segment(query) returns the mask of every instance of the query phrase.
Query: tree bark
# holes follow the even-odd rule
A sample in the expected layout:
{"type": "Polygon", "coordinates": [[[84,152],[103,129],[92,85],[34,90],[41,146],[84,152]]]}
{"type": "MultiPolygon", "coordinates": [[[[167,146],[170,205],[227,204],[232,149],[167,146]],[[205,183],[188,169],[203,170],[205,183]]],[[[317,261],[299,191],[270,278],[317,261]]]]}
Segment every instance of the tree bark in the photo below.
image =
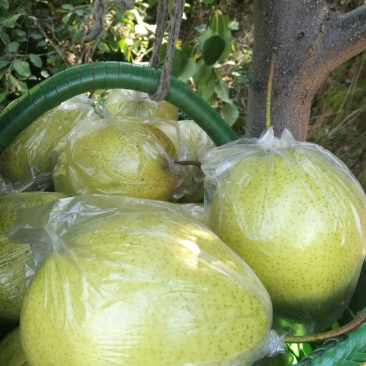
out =
{"type": "Polygon", "coordinates": [[[319,88],[330,72],[352,57],[366,49],[366,4],[346,14],[337,14],[325,0],[254,0],[254,42],[253,55],[250,72],[247,127],[246,136],[251,137],[259,137],[269,124],[265,121],[269,118],[276,135],[280,135],[285,127],[289,129],[297,140],[306,140],[312,101],[319,88]]]}

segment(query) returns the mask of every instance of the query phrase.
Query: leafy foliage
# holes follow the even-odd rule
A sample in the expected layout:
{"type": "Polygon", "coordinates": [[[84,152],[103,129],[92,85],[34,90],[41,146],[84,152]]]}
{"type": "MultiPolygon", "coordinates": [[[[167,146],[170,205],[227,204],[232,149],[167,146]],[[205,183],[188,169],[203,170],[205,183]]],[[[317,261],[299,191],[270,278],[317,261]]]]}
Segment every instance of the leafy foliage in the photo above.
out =
{"type": "MultiPolygon", "coordinates": [[[[111,5],[106,11],[105,24],[106,32],[101,40],[84,45],[82,41],[84,33],[93,20],[92,15],[93,5],[90,0],[77,0],[72,2],[63,0],[36,0],[32,2],[21,0],[8,1],[0,0],[0,16],[2,32],[0,34],[0,48],[3,55],[0,59],[0,109],[38,83],[53,74],[73,65],[93,61],[113,60],[137,63],[147,63],[154,44],[156,1],[150,0],[149,4],[139,1],[135,3],[134,9],[124,12],[111,5]]],[[[205,0],[202,5],[209,10],[206,17],[202,17],[203,23],[196,27],[196,36],[192,39],[178,42],[174,58],[173,75],[192,85],[202,97],[213,104],[231,125],[237,120],[239,113],[238,106],[233,102],[229,85],[220,71],[227,63],[236,64],[233,60],[228,61],[235,51],[231,32],[238,28],[238,23],[230,21],[228,17],[212,5],[215,1],[205,0]]],[[[162,48],[161,61],[165,60],[167,35],[162,48]]],[[[192,9],[187,3],[187,10],[192,9]]]]}

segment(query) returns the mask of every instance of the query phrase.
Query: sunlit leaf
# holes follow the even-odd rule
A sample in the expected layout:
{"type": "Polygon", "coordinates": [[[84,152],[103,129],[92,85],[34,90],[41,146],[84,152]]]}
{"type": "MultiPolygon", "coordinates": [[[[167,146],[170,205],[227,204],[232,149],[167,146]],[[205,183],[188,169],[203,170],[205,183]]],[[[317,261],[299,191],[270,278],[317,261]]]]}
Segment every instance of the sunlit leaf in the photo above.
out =
{"type": "Polygon", "coordinates": [[[16,14],[14,15],[7,19],[7,20],[4,25],[5,26],[9,28],[13,28],[17,21],[20,16],[22,16],[22,14],[16,14]]]}
{"type": "Polygon", "coordinates": [[[70,4],[66,4],[62,5],[62,8],[66,10],[72,11],[74,8],[74,6],[70,4]]]}
{"type": "Polygon", "coordinates": [[[16,60],[13,65],[14,70],[22,77],[29,77],[31,74],[30,68],[28,62],[19,60],[16,60]]]}
{"type": "Polygon", "coordinates": [[[215,84],[215,91],[217,95],[223,102],[228,103],[232,103],[232,101],[230,98],[230,92],[228,84],[224,81],[222,80],[218,80],[215,84]]]}
{"type": "Polygon", "coordinates": [[[239,115],[239,111],[237,106],[233,103],[225,103],[223,110],[224,118],[227,123],[231,126],[235,123],[239,115]]]}

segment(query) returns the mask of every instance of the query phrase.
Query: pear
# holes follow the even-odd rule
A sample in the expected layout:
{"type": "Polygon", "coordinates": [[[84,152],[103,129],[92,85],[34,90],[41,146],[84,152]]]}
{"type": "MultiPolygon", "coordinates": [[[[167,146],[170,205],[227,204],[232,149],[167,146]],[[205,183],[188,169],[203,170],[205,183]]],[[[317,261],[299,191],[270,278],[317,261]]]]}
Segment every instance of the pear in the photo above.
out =
{"type": "Polygon", "coordinates": [[[0,365],[5,366],[26,366],[28,365],[26,357],[23,348],[21,344],[19,328],[17,327],[3,339],[0,343],[0,365]]]}
{"type": "Polygon", "coordinates": [[[314,144],[296,142],[286,130],[280,139],[273,137],[273,132],[269,132],[260,139],[246,139],[214,149],[206,156],[203,166],[206,177],[206,204],[208,224],[220,238],[240,255],[259,277],[271,296],[276,317],[276,324],[293,327],[300,334],[323,331],[340,317],[351,298],[359,276],[365,253],[366,203],[364,192],[348,168],[329,152],[314,144]]]}
{"type": "Polygon", "coordinates": [[[111,89],[105,101],[105,108],[110,112],[116,115],[138,117],[144,119],[159,118],[176,121],[178,118],[178,108],[166,101],[154,101],[145,93],[131,90],[121,89],[111,89]]]}
{"type": "Polygon", "coordinates": [[[207,365],[216,366],[249,365],[267,352],[272,316],[271,302],[267,292],[250,268],[214,234],[199,222],[159,208],[160,202],[154,203],[147,209],[118,211],[117,204],[112,210],[100,209],[100,215],[95,207],[81,200],[77,207],[85,215],[78,219],[70,212],[74,225],[65,230],[60,238],[63,246],[44,260],[31,282],[25,299],[21,317],[21,337],[26,354],[32,366],[70,366],[103,365],[156,366],[207,365]]]}
{"type": "Polygon", "coordinates": [[[82,194],[91,193],[121,195],[167,201],[171,199],[178,179],[178,172],[174,166],[175,152],[174,145],[164,133],[149,123],[138,123],[127,120],[123,121],[111,119],[107,119],[94,124],[90,120],[77,126],[79,127],[59,144],[56,150],[53,177],[55,190],[72,196],[82,194]]]}
{"type": "Polygon", "coordinates": [[[29,244],[15,244],[10,242],[5,234],[13,225],[15,221],[17,212],[23,208],[32,207],[61,198],[67,197],[61,193],[45,192],[21,192],[0,196],[0,324],[15,322],[19,321],[20,313],[25,290],[25,264],[31,257],[31,250],[29,244]]]}
{"type": "Polygon", "coordinates": [[[25,189],[40,190],[44,190],[52,185],[52,160],[51,153],[54,148],[61,138],[67,134],[75,123],[93,112],[90,100],[81,95],[62,103],[57,107],[51,110],[40,117],[18,135],[14,141],[5,149],[0,158],[0,172],[4,180],[14,188],[12,190],[21,191],[25,189]]]}

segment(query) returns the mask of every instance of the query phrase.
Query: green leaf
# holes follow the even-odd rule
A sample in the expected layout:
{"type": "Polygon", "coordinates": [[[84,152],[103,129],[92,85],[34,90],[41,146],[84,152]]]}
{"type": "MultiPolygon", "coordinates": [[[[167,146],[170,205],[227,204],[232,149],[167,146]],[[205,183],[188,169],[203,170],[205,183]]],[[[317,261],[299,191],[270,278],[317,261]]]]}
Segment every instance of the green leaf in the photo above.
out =
{"type": "Polygon", "coordinates": [[[228,30],[229,26],[229,20],[228,16],[223,14],[220,10],[216,10],[211,17],[209,25],[209,27],[214,33],[218,33],[219,35],[223,35],[224,32],[228,30]]]}
{"type": "Polygon", "coordinates": [[[8,94],[5,92],[1,93],[0,94],[0,103],[2,103],[6,98],[8,94]]]}
{"type": "Polygon", "coordinates": [[[226,44],[225,40],[220,36],[219,35],[215,35],[206,40],[203,46],[202,52],[204,61],[207,65],[212,65],[216,63],[219,59],[223,52],[225,48],[226,44]]]}
{"type": "Polygon", "coordinates": [[[80,17],[84,15],[84,10],[80,8],[76,10],[75,12],[79,17],[80,15],[80,17]]]}
{"type": "Polygon", "coordinates": [[[83,34],[80,29],[76,29],[73,34],[74,41],[76,44],[80,44],[82,40],[83,36],[83,34]]]}
{"type": "Polygon", "coordinates": [[[172,71],[172,75],[178,78],[182,81],[185,82],[189,80],[195,73],[196,69],[196,64],[193,59],[185,56],[182,50],[178,49],[176,49],[174,54],[172,71]]]}
{"type": "Polygon", "coordinates": [[[22,77],[28,78],[31,74],[29,63],[25,61],[16,60],[13,65],[14,70],[22,77]]]}
{"type": "Polygon", "coordinates": [[[209,66],[205,64],[205,63],[202,59],[197,62],[196,72],[193,76],[194,81],[196,85],[199,84],[205,83],[212,75],[212,66],[209,66]]]}
{"type": "Polygon", "coordinates": [[[66,4],[62,5],[62,8],[66,10],[72,11],[74,8],[74,6],[70,4],[66,4]]]}
{"type": "Polygon", "coordinates": [[[16,14],[14,15],[7,19],[7,20],[4,25],[5,26],[8,28],[13,28],[17,21],[20,16],[22,16],[22,14],[16,14]]]}
{"type": "Polygon", "coordinates": [[[227,103],[231,104],[232,102],[232,100],[230,98],[230,92],[228,84],[224,81],[222,80],[218,80],[215,84],[215,91],[219,99],[224,102],[227,103]]]}
{"type": "Polygon", "coordinates": [[[225,41],[225,48],[222,53],[219,59],[219,62],[221,62],[225,61],[231,52],[232,50],[232,42],[233,44],[231,32],[228,30],[226,30],[223,35],[223,37],[225,41]]]}
{"type": "Polygon", "coordinates": [[[72,14],[70,13],[66,14],[62,19],[62,23],[67,24],[69,21],[72,14]]]}
{"type": "Polygon", "coordinates": [[[9,2],[6,0],[0,0],[0,8],[5,8],[3,9],[8,10],[9,6],[9,2]]]}
{"type": "Polygon", "coordinates": [[[99,42],[98,45],[98,49],[102,51],[103,52],[108,52],[108,53],[110,52],[110,48],[109,47],[106,43],[103,42],[99,42]]]}
{"type": "Polygon", "coordinates": [[[20,44],[17,42],[10,42],[6,47],[6,52],[11,53],[16,53],[18,51],[20,44]]]}
{"type": "Polygon", "coordinates": [[[1,59],[0,62],[0,69],[1,69],[8,66],[10,62],[4,59],[1,59]]]}
{"type": "Polygon", "coordinates": [[[208,79],[205,83],[198,85],[198,91],[202,98],[207,101],[211,101],[210,100],[215,94],[215,84],[213,79],[208,79]]]}
{"type": "Polygon", "coordinates": [[[29,54],[30,60],[34,66],[39,67],[37,68],[41,68],[43,63],[42,64],[42,60],[38,55],[34,54],[29,54]]]}
{"type": "Polygon", "coordinates": [[[203,0],[204,4],[207,5],[212,3],[216,0],[203,0]]]}
{"type": "Polygon", "coordinates": [[[46,70],[42,70],[41,72],[41,76],[45,78],[48,78],[50,76],[48,72],[46,70]]]}
{"type": "Polygon", "coordinates": [[[224,118],[227,123],[231,126],[235,123],[239,116],[239,112],[238,108],[235,104],[231,103],[225,103],[223,110],[224,118]]]}

